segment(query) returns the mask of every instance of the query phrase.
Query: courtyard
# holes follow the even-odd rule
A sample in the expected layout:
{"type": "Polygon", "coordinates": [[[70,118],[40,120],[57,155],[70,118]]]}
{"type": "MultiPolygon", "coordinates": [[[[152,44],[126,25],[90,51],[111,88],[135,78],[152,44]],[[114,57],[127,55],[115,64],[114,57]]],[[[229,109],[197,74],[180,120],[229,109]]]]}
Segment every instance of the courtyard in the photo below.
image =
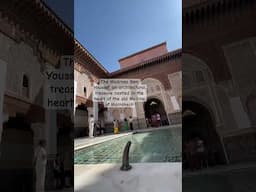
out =
{"type": "Polygon", "coordinates": [[[133,191],[140,192],[144,191],[155,192],[159,191],[166,192],[181,192],[181,177],[182,173],[181,154],[181,125],[174,125],[172,126],[166,126],[155,128],[148,128],[139,130],[134,132],[122,133],[115,135],[110,135],[92,138],[80,138],[75,140],[74,167],[75,191],[93,192],[95,191],[100,192],[109,191],[113,192],[122,191],[133,191]],[[130,162],[132,169],[128,171],[121,171],[120,168],[122,164],[122,156],[125,145],[128,141],[132,142],[130,149],[130,162]]]}

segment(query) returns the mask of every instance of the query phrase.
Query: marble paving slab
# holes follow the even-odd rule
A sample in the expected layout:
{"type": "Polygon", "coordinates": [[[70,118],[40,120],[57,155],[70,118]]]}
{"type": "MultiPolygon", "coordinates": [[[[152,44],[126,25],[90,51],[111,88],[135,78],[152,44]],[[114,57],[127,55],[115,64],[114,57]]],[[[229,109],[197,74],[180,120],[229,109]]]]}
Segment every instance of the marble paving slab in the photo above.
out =
{"type": "Polygon", "coordinates": [[[129,171],[120,171],[120,164],[108,164],[86,165],[75,165],[75,191],[78,192],[182,192],[182,167],[181,163],[135,163],[131,164],[133,168],[129,171]]]}

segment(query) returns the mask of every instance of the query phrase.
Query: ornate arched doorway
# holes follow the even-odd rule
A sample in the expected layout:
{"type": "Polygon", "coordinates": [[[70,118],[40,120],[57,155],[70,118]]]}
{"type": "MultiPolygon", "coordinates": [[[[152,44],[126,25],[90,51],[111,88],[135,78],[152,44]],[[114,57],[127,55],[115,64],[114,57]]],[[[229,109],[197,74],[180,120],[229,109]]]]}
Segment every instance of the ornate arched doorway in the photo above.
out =
{"type": "Polygon", "coordinates": [[[159,126],[158,121],[157,123],[156,115],[159,114],[161,120],[160,125],[169,125],[168,118],[163,104],[159,99],[155,98],[149,98],[144,104],[145,117],[149,120],[149,124],[152,126],[159,126]]]}
{"type": "Polygon", "coordinates": [[[88,136],[89,135],[88,114],[88,110],[85,104],[80,104],[76,107],[75,111],[75,115],[74,118],[75,128],[74,133],[76,138],[77,137],[88,136]]]}
{"type": "MultiPolygon", "coordinates": [[[[203,105],[197,102],[193,101],[183,101],[182,106],[183,104],[182,114],[183,118],[182,119],[182,124],[183,130],[182,134],[183,142],[183,152],[187,151],[186,145],[190,142],[199,138],[204,142],[205,148],[205,153],[207,161],[209,166],[213,166],[219,164],[223,164],[227,163],[227,162],[223,147],[220,137],[216,131],[215,124],[215,120],[213,115],[210,109],[203,105]]],[[[186,155],[183,159],[184,169],[188,168],[189,164],[186,155]]]]}

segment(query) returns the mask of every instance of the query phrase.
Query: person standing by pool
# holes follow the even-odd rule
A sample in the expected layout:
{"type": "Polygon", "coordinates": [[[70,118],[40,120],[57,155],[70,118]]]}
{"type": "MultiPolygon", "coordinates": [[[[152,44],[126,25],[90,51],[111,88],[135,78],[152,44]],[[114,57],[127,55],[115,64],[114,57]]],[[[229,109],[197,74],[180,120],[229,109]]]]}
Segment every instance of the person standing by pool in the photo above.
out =
{"type": "Polygon", "coordinates": [[[39,144],[35,151],[35,154],[33,162],[35,168],[36,176],[36,192],[44,192],[45,184],[46,167],[47,161],[46,146],[46,142],[45,140],[41,140],[40,139],[39,144]]]}
{"type": "Polygon", "coordinates": [[[148,118],[144,119],[146,120],[146,126],[148,129],[149,125],[149,119],[148,118]]]}
{"type": "Polygon", "coordinates": [[[129,126],[131,131],[133,131],[133,119],[131,115],[129,118],[129,126]]]}
{"type": "Polygon", "coordinates": [[[93,115],[90,115],[89,122],[89,137],[93,137],[94,127],[94,119],[93,115]]]}
{"type": "Polygon", "coordinates": [[[118,127],[118,122],[115,118],[113,122],[114,130],[114,134],[117,134],[119,132],[118,127]]]}
{"type": "Polygon", "coordinates": [[[206,156],[206,152],[204,142],[200,137],[196,137],[195,141],[196,139],[197,149],[197,156],[199,163],[199,167],[200,169],[204,167],[204,165],[207,169],[208,165],[208,162],[206,156]]]}
{"type": "Polygon", "coordinates": [[[128,121],[125,117],[124,122],[124,130],[127,131],[129,130],[129,126],[128,121]]]}
{"type": "Polygon", "coordinates": [[[156,114],[157,125],[160,126],[161,126],[161,117],[159,113],[156,114]]]}

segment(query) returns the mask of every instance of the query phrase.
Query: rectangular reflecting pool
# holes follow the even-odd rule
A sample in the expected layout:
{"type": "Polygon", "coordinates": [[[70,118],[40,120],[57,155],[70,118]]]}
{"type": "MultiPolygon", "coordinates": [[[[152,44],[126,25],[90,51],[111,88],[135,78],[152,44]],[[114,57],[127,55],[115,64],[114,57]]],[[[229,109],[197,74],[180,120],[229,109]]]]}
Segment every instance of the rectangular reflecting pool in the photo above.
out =
{"type": "Polygon", "coordinates": [[[130,150],[130,163],[153,162],[181,162],[182,158],[182,137],[181,139],[182,132],[181,127],[176,127],[178,128],[161,129],[148,132],[144,132],[123,136],[119,138],[107,141],[75,151],[74,156],[74,164],[90,164],[113,163],[122,163],[122,156],[124,148],[127,142],[130,141],[132,142],[130,150]]]}

